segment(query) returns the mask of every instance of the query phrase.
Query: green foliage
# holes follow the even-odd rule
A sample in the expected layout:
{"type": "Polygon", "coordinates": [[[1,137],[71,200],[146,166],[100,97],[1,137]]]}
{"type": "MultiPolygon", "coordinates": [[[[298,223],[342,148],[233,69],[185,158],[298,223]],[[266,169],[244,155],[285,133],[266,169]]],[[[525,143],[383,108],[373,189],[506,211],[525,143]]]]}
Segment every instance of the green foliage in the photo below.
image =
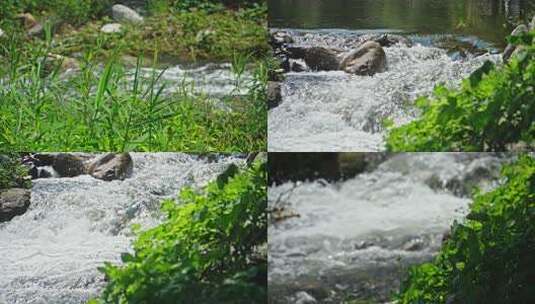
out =
{"type": "Polygon", "coordinates": [[[200,191],[189,188],[182,191],[178,201],[164,201],[162,209],[167,215],[167,219],[157,227],[141,233],[134,243],[134,253],[122,255],[123,266],[115,266],[108,263],[101,269],[106,275],[108,283],[100,298],[92,303],[264,303],[266,298],[267,278],[267,256],[259,251],[259,246],[263,246],[267,243],[266,196],[266,177],[265,164],[257,161],[251,167],[240,172],[234,167],[216,181],[212,182],[200,191]]]}
{"type": "Polygon", "coordinates": [[[21,164],[17,156],[12,154],[10,155],[0,154],[0,190],[14,187],[23,188],[31,188],[31,182],[28,178],[28,168],[21,164]]]}
{"type": "Polygon", "coordinates": [[[535,276],[535,215],[535,159],[524,154],[516,163],[503,168],[505,182],[492,192],[476,195],[467,219],[464,223],[455,223],[451,230],[451,237],[444,245],[435,261],[412,269],[399,297],[400,303],[445,303],[449,300],[455,303],[531,303],[535,297],[535,286],[532,281],[535,276]]]}
{"type": "Polygon", "coordinates": [[[449,90],[442,86],[437,86],[433,99],[423,97],[415,101],[423,113],[420,118],[404,126],[391,130],[387,140],[387,149],[394,151],[505,151],[508,146],[522,141],[529,144],[535,143],[535,77],[535,31],[520,37],[510,37],[510,42],[517,44],[523,49],[507,64],[501,68],[497,68],[489,62],[475,72],[464,82],[459,90],[449,90]]]}
{"type": "Polygon", "coordinates": [[[156,72],[149,76],[141,76],[142,60],[138,60],[133,80],[127,80],[129,73],[112,58],[103,70],[93,59],[95,55],[88,53],[80,64],[81,71],[65,79],[57,73],[62,63],[46,61],[47,48],[34,50],[24,59],[14,46],[7,55],[11,63],[4,71],[0,71],[4,81],[0,89],[0,145],[14,151],[213,151],[260,151],[265,149],[267,134],[265,95],[266,71],[265,64],[259,62],[254,72],[254,81],[245,83],[237,81],[236,88],[248,91],[246,96],[230,96],[217,100],[203,94],[193,93],[194,84],[186,83],[179,87],[176,93],[163,93],[165,86],[156,72]]]}

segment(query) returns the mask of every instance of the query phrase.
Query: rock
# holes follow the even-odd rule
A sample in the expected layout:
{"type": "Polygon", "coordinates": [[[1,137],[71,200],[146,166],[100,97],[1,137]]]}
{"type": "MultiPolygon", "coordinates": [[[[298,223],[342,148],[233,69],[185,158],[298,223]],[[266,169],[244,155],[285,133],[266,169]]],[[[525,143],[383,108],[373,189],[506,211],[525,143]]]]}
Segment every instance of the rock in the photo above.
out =
{"type": "Polygon", "coordinates": [[[38,23],[34,16],[32,14],[28,13],[24,13],[16,16],[16,18],[20,19],[25,29],[28,30],[38,25],[38,23]]]}
{"type": "Polygon", "coordinates": [[[412,43],[411,40],[405,37],[400,35],[390,34],[384,34],[380,35],[373,35],[363,41],[374,41],[378,43],[383,47],[389,47],[396,44],[402,44],[408,47],[412,47],[412,43]]]}
{"type": "Polygon", "coordinates": [[[24,214],[27,210],[30,204],[31,194],[30,190],[26,189],[18,188],[11,188],[13,189],[3,190],[0,194],[0,222],[10,221],[13,217],[24,214]]]}
{"type": "Polygon", "coordinates": [[[106,33],[120,33],[122,30],[122,25],[119,23],[109,23],[104,25],[103,25],[100,30],[101,32],[106,33]]]}
{"type": "Polygon", "coordinates": [[[118,22],[122,22],[141,23],[143,22],[143,17],[140,16],[137,12],[130,8],[126,6],[119,4],[117,4],[112,7],[112,15],[114,20],[118,22]]]}
{"type": "Polygon", "coordinates": [[[282,101],[281,86],[280,82],[270,81],[268,81],[267,88],[267,95],[268,109],[271,109],[277,107],[280,103],[282,101]]]}
{"type": "Polygon", "coordinates": [[[87,167],[87,172],[92,176],[98,179],[105,180],[105,181],[118,180],[116,179],[123,180],[131,176],[133,169],[133,162],[131,157],[129,153],[122,153],[118,154],[114,153],[107,153],[97,158],[89,163],[87,167]]]}
{"type": "Polygon", "coordinates": [[[338,70],[340,67],[340,63],[337,52],[334,50],[321,47],[312,47],[305,50],[304,58],[305,62],[310,69],[318,71],[327,71],[338,70]]]}
{"type": "Polygon", "coordinates": [[[75,70],[80,70],[80,65],[78,61],[76,59],[56,54],[48,53],[47,58],[49,65],[45,65],[45,69],[49,71],[55,68],[59,65],[59,67],[60,71],[75,70]]]}
{"type": "Polygon", "coordinates": [[[35,25],[35,26],[28,30],[28,35],[33,36],[39,36],[43,34],[44,32],[44,28],[42,24],[39,23],[35,25]]]}
{"type": "Polygon", "coordinates": [[[306,292],[304,291],[300,291],[295,294],[295,299],[294,303],[297,304],[313,304],[317,303],[317,300],[306,292]]]}
{"type": "Polygon", "coordinates": [[[297,72],[301,72],[306,71],[306,67],[307,68],[305,63],[300,61],[294,60],[290,60],[290,71],[297,72]]]}
{"type": "Polygon", "coordinates": [[[359,75],[366,75],[371,76],[377,73],[385,71],[386,65],[386,55],[380,44],[374,41],[367,41],[358,48],[350,52],[345,56],[340,65],[340,68],[348,73],[359,75]]]}
{"type": "Polygon", "coordinates": [[[64,153],[60,153],[55,156],[54,161],[52,166],[54,170],[58,173],[60,177],[72,177],[84,174],[86,173],[86,169],[84,160],[80,157],[72,154],[64,153]]]}
{"type": "MultiPolygon", "coordinates": [[[[506,62],[510,59],[517,48],[517,46],[510,44],[505,48],[505,49],[502,57],[504,61],[505,62],[506,62]]],[[[526,25],[521,24],[514,29],[511,34],[512,36],[516,36],[528,32],[528,27],[524,26],[526,25]]]]}
{"type": "Polygon", "coordinates": [[[305,47],[295,46],[290,46],[286,48],[287,53],[289,58],[294,59],[304,59],[306,54],[307,50],[305,47]]]}
{"type": "Polygon", "coordinates": [[[293,43],[294,41],[290,34],[286,32],[280,31],[279,31],[272,33],[270,42],[272,46],[277,47],[287,44],[293,43]]]}

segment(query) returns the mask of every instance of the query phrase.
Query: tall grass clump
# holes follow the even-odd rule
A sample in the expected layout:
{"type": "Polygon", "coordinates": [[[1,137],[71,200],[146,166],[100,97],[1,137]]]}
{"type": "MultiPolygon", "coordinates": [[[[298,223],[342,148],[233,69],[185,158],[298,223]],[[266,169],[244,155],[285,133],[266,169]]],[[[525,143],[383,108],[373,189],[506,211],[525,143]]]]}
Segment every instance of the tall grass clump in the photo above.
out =
{"type": "Polygon", "coordinates": [[[412,268],[407,279],[402,286],[398,301],[403,304],[430,303],[465,303],[469,304],[484,303],[517,303],[522,304],[532,303],[535,298],[535,226],[535,159],[531,156],[523,155],[517,162],[504,168],[503,173],[504,183],[487,194],[476,194],[465,222],[455,222],[451,229],[451,235],[444,245],[435,261],[412,268]]]}
{"type": "Polygon", "coordinates": [[[113,55],[104,66],[95,62],[93,52],[86,53],[77,72],[63,73],[61,60],[49,60],[47,47],[35,47],[21,59],[16,47],[8,47],[7,55],[12,64],[1,70],[0,85],[0,146],[15,151],[215,151],[257,151],[265,149],[266,141],[265,87],[266,73],[263,62],[258,63],[253,82],[236,84],[249,91],[246,95],[224,97],[216,101],[209,96],[192,92],[189,84],[184,84],[174,93],[163,93],[167,86],[160,79],[163,72],[154,72],[148,77],[141,75],[142,62],[141,56],[133,72],[126,70],[113,55]]]}
{"type": "Polygon", "coordinates": [[[162,208],[166,215],[164,222],[155,228],[140,233],[133,245],[133,254],[122,254],[122,264],[116,266],[108,263],[100,270],[106,275],[107,285],[99,299],[91,303],[264,303],[266,298],[267,280],[267,256],[261,247],[265,247],[267,240],[266,199],[266,173],[265,162],[255,161],[250,168],[240,170],[236,167],[232,167],[215,181],[210,183],[203,190],[186,189],[182,191],[177,201],[169,200],[164,202],[162,208]]]}
{"type": "Polygon", "coordinates": [[[422,117],[408,124],[391,130],[387,138],[387,149],[394,151],[503,151],[520,142],[535,147],[535,31],[530,33],[517,37],[509,37],[510,42],[518,45],[521,50],[508,63],[501,67],[495,67],[492,63],[488,62],[464,81],[460,89],[448,89],[441,85],[436,88],[433,98],[422,97],[415,102],[422,109],[422,117]]]}

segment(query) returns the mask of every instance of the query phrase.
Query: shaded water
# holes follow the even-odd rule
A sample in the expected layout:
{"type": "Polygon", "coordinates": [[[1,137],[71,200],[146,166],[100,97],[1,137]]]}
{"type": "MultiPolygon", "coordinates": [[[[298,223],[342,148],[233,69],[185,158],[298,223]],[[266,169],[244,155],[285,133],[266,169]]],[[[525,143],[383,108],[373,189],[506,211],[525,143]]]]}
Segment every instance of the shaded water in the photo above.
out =
{"type": "Polygon", "coordinates": [[[349,296],[353,298],[372,298],[379,301],[387,301],[390,293],[396,290],[408,265],[430,260],[441,246],[443,235],[455,220],[461,220],[466,215],[470,198],[454,195],[456,186],[471,184],[487,189],[494,187],[502,163],[508,160],[491,154],[424,153],[396,154],[372,172],[362,174],[342,182],[329,184],[321,180],[296,184],[290,183],[269,187],[268,192],[268,203],[270,208],[283,206],[299,216],[270,224],[268,232],[269,242],[269,276],[270,303],[294,303],[293,295],[300,291],[306,291],[322,303],[340,303],[340,299],[349,296]]]}
{"type": "Polygon", "coordinates": [[[269,19],[270,27],[285,28],[305,28],[309,29],[322,28],[367,29],[393,29],[422,34],[455,34],[475,36],[504,47],[504,38],[512,31],[512,24],[521,20],[525,21],[529,20],[535,12],[535,1],[529,0],[327,0],[268,0],[269,6],[269,19]]]}
{"type": "Polygon", "coordinates": [[[176,197],[181,188],[187,186],[200,187],[225,170],[230,163],[237,163],[243,160],[231,157],[222,157],[216,162],[209,162],[196,156],[176,153],[132,153],[134,168],[132,177],[122,181],[107,182],[84,175],[72,178],[56,178],[38,179],[34,181],[30,208],[24,215],[16,217],[9,222],[0,224],[0,303],[15,304],[57,303],[62,304],[85,303],[89,298],[97,296],[105,284],[103,275],[96,270],[106,261],[119,264],[121,253],[130,250],[133,237],[130,226],[136,223],[146,228],[156,225],[161,219],[159,208],[161,200],[176,197]]]}

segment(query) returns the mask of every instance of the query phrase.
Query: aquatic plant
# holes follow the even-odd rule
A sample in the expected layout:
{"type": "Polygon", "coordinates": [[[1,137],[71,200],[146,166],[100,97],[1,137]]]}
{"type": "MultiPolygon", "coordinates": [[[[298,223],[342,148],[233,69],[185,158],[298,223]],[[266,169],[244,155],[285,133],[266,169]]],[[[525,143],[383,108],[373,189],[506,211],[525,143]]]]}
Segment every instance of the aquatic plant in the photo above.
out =
{"type": "Polygon", "coordinates": [[[170,200],[163,202],[162,209],[166,215],[166,220],[157,227],[140,233],[134,243],[132,254],[126,253],[122,255],[123,264],[118,266],[107,263],[101,270],[106,276],[108,283],[100,298],[89,303],[264,303],[266,298],[267,280],[267,256],[258,249],[267,243],[266,196],[266,162],[255,161],[250,168],[240,170],[236,167],[232,167],[224,174],[200,191],[189,188],[182,191],[177,201],[170,200]]]}
{"type": "Polygon", "coordinates": [[[420,118],[406,125],[391,130],[387,138],[387,149],[394,151],[503,151],[520,141],[532,146],[535,142],[535,72],[535,31],[521,36],[508,38],[510,42],[519,46],[519,52],[510,62],[501,67],[497,67],[488,61],[463,82],[460,89],[448,89],[443,86],[437,86],[433,98],[423,97],[418,99],[415,104],[423,111],[420,118]]]}
{"type": "Polygon", "coordinates": [[[402,286],[398,299],[403,303],[530,303],[535,297],[535,287],[532,282],[535,272],[535,212],[535,158],[524,154],[516,163],[506,166],[503,170],[504,183],[491,192],[483,194],[476,194],[465,222],[455,222],[451,229],[451,234],[434,262],[421,265],[411,269],[408,278],[402,286]]]}

